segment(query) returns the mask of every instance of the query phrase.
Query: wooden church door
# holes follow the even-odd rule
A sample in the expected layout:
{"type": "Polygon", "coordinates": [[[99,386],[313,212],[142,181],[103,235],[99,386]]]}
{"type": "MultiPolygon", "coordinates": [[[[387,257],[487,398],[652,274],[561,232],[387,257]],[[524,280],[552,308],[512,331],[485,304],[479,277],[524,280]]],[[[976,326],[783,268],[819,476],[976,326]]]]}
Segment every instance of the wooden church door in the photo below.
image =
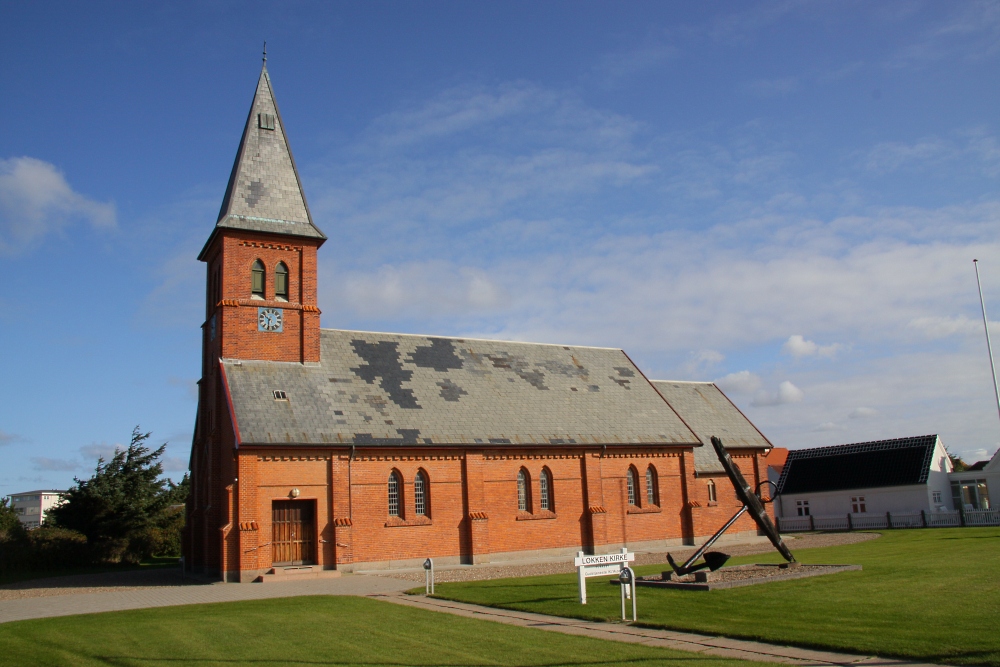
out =
{"type": "Polygon", "coordinates": [[[273,565],[300,565],[313,563],[314,543],[314,501],[273,501],[272,512],[272,557],[273,565]]]}

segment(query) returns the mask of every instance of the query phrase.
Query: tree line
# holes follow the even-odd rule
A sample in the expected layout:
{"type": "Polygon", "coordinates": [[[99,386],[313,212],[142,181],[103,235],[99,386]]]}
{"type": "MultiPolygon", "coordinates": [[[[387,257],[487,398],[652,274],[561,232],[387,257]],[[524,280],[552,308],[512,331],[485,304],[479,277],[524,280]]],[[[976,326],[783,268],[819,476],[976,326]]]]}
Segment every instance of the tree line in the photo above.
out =
{"type": "Polygon", "coordinates": [[[153,556],[179,556],[185,516],[184,507],[190,486],[188,474],[178,484],[163,478],[162,458],[167,444],[152,449],[146,445],[151,433],[143,433],[138,426],[133,430],[128,448],[117,449],[109,461],[99,458],[93,475],[87,479],[74,478],[74,484],[63,496],[65,502],[47,511],[42,527],[26,531],[6,498],[0,501],[0,569],[38,569],[85,565],[118,564],[136,564],[153,556]]]}

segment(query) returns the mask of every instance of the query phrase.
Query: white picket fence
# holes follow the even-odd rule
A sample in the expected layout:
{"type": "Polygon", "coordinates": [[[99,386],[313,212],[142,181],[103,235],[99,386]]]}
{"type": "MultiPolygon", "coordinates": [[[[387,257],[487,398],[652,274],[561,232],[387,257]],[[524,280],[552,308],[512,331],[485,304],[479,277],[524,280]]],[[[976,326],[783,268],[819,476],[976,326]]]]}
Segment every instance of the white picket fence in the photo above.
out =
{"type": "Polygon", "coordinates": [[[1000,509],[934,512],[896,513],[875,514],[871,513],[855,513],[843,515],[823,516],[789,517],[777,518],[779,531],[785,533],[815,531],[840,531],[903,528],[976,526],[1000,526],[1000,509]]]}

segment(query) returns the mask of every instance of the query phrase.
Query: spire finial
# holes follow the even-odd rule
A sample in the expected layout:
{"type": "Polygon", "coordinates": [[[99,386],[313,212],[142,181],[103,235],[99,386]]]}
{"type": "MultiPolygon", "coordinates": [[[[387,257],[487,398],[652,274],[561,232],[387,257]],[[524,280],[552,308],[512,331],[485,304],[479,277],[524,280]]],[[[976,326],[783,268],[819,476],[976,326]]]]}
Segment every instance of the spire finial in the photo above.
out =
{"type": "Polygon", "coordinates": [[[262,59],[264,64],[266,65],[267,57],[266,45],[266,41],[264,41],[263,48],[263,57],[262,59]]]}

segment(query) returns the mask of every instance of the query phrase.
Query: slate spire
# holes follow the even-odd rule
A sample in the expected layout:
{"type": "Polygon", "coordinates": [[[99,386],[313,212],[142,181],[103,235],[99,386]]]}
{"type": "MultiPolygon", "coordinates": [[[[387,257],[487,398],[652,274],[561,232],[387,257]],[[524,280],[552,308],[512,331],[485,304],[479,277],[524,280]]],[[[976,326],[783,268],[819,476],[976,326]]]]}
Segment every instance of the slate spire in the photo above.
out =
{"type": "Polygon", "coordinates": [[[265,61],[261,73],[212,238],[220,229],[232,229],[325,239],[325,235],[313,224],[311,216],[274,95],[265,61]]]}

